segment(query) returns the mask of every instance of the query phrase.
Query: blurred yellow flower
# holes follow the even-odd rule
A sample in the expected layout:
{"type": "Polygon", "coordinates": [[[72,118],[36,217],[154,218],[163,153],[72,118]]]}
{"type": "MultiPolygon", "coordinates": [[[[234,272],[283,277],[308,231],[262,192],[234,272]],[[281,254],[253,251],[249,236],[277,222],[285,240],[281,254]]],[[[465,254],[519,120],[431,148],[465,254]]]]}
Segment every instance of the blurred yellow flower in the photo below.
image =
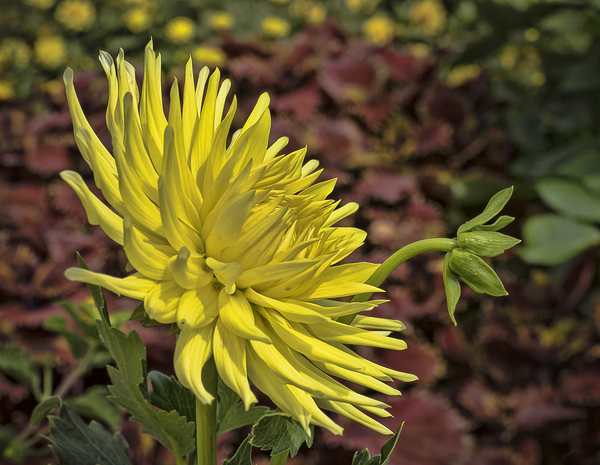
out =
{"type": "Polygon", "coordinates": [[[55,3],[56,0],[23,0],[23,2],[32,6],[36,7],[40,9],[48,9],[52,7],[55,3]]]}
{"type": "Polygon", "coordinates": [[[530,79],[532,85],[538,87],[543,85],[546,81],[546,76],[543,72],[539,71],[537,71],[532,74],[530,79]]]}
{"type": "Polygon", "coordinates": [[[375,10],[377,6],[380,2],[380,0],[343,0],[347,7],[353,14],[361,10],[366,13],[370,13],[375,10]]]}
{"type": "Polygon", "coordinates": [[[67,52],[65,43],[62,37],[54,35],[41,35],[36,41],[34,45],[34,52],[35,58],[40,65],[45,68],[51,70],[55,69],[62,65],[66,62],[67,52]]]}
{"type": "Polygon", "coordinates": [[[457,87],[477,77],[481,74],[481,70],[479,66],[474,64],[466,64],[454,67],[449,73],[446,78],[446,82],[452,87],[457,87]]]}
{"type": "Polygon", "coordinates": [[[227,56],[223,50],[219,47],[205,46],[199,46],[193,51],[192,56],[194,59],[204,65],[214,67],[223,65],[226,62],[227,56]]]}
{"type": "Polygon", "coordinates": [[[212,14],[210,18],[209,23],[212,29],[219,31],[227,31],[232,29],[235,23],[235,20],[231,14],[223,11],[219,11],[212,14]]]}
{"type": "Polygon", "coordinates": [[[419,0],[412,8],[410,12],[410,19],[411,25],[421,32],[422,34],[432,36],[441,32],[445,26],[447,13],[443,5],[437,0],[419,0]]]}
{"type": "Polygon", "coordinates": [[[280,37],[284,37],[288,35],[290,31],[290,25],[288,21],[280,17],[271,15],[264,18],[262,22],[262,28],[263,32],[266,36],[275,38],[280,37]]]}
{"type": "Polygon", "coordinates": [[[529,42],[534,42],[538,40],[540,36],[540,33],[538,29],[533,28],[529,28],[524,31],[524,38],[529,42]]]}
{"type": "Polygon", "coordinates": [[[0,100],[6,100],[14,97],[14,90],[13,85],[9,82],[1,80],[0,81],[0,100]]]}
{"type": "Polygon", "coordinates": [[[90,29],[94,23],[96,18],[96,10],[93,4],[88,0],[63,0],[57,7],[54,14],[56,20],[66,28],[72,31],[79,32],[86,31],[90,29]]]}
{"type": "Polygon", "coordinates": [[[24,40],[12,38],[6,38],[0,45],[0,66],[9,67],[24,68],[29,64],[31,57],[31,49],[24,40]]]}
{"type": "Polygon", "coordinates": [[[509,70],[514,68],[520,57],[520,53],[519,49],[516,45],[510,44],[506,44],[503,48],[500,54],[499,60],[501,65],[505,70],[509,70]]]}
{"type": "Polygon", "coordinates": [[[276,4],[283,5],[288,3],[290,1],[288,0],[271,0],[271,2],[276,4]]]}
{"type": "Polygon", "coordinates": [[[323,5],[314,3],[309,3],[306,8],[304,15],[308,24],[314,25],[318,25],[323,23],[327,16],[327,11],[323,5]]]}
{"type": "Polygon", "coordinates": [[[371,44],[378,46],[383,46],[391,42],[394,37],[394,22],[386,16],[378,14],[363,23],[363,33],[365,40],[371,44]]]}
{"type": "Polygon", "coordinates": [[[144,8],[132,8],[124,13],[122,17],[124,25],[133,33],[138,33],[148,28],[151,24],[152,19],[150,13],[144,8]]]}
{"type": "Polygon", "coordinates": [[[431,47],[423,42],[418,42],[408,44],[408,48],[411,52],[414,57],[418,58],[423,59],[428,57],[431,53],[431,47]]]}
{"type": "Polygon", "coordinates": [[[195,22],[188,18],[180,16],[173,19],[168,22],[165,27],[165,35],[174,43],[180,44],[189,42],[195,34],[195,22]]]}

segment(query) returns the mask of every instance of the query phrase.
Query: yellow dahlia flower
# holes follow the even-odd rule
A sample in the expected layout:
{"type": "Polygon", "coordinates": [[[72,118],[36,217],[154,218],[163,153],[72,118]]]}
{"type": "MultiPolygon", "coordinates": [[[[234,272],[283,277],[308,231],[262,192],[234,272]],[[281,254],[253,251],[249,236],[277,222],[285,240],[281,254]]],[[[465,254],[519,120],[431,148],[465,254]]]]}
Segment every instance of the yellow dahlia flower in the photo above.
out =
{"type": "Polygon", "coordinates": [[[384,403],[355,392],[333,379],[330,374],[393,396],[400,393],[385,383],[393,378],[409,381],[416,377],[374,364],[345,347],[348,343],[395,349],[405,349],[404,341],[388,337],[389,331],[404,329],[400,322],[359,315],[350,326],[335,321],[337,317],[370,310],[380,302],[348,303],[334,299],[377,290],[364,282],[378,266],[370,263],[337,264],[365,241],[363,230],[333,225],[356,210],[356,203],[342,206],[327,197],[334,187],[335,180],[313,184],[319,175],[316,161],[304,162],[306,149],[279,156],[288,139],[282,138],[269,146],[270,117],[268,95],[263,93],[243,127],[235,132],[227,145],[230,127],[236,108],[236,98],[223,117],[230,81],[221,82],[218,69],[210,76],[205,66],[195,86],[191,61],[186,65],[182,107],[177,82],[173,83],[168,118],[163,113],[160,61],[149,44],[146,50],[144,79],[141,94],[137,88],[133,67],[119,54],[116,65],[105,51],[99,57],[109,79],[108,127],[112,135],[114,158],[93,132],[82,111],[74,90],[72,70],[67,69],[64,78],[77,144],[94,173],[95,180],[113,210],[93,195],[77,172],[65,171],[60,175],[73,187],[86,209],[90,223],[100,225],[109,236],[123,246],[134,274],[122,279],[77,268],[66,270],[68,279],[100,285],[116,293],[143,300],[146,312],[159,323],[177,323],[180,329],[174,360],[178,380],[207,405],[214,400],[203,384],[200,372],[212,355],[220,378],[248,405],[257,401],[249,381],[307,429],[311,422],[339,434],[343,430],[320,409],[335,411],[383,433],[391,432],[362,411],[388,417],[384,403]]]}

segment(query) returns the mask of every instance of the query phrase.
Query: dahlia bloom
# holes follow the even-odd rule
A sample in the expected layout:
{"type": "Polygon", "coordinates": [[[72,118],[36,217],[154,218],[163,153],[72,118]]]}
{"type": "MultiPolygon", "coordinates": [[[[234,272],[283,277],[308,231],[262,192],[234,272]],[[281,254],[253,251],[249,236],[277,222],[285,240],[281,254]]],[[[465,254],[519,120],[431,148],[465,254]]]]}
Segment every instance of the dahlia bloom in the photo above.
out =
{"type": "Polygon", "coordinates": [[[379,290],[364,283],[379,265],[368,263],[337,264],[363,243],[366,234],[359,229],[333,226],[358,208],[352,203],[338,208],[339,202],[327,199],[336,180],[313,184],[319,175],[316,161],[304,163],[305,149],[279,156],[288,139],[282,138],[269,146],[270,117],[268,94],[262,94],[244,125],[227,141],[236,107],[236,97],[223,117],[230,81],[219,84],[221,74],[202,69],[195,86],[191,61],[186,66],[182,106],[177,81],[172,86],[168,118],[163,114],[160,57],[155,55],[150,42],[145,53],[144,78],[141,94],[136,85],[134,68],[119,54],[116,65],[108,54],[101,52],[100,59],[109,80],[107,124],[112,136],[114,158],[102,144],[86,120],[74,90],[72,70],[67,69],[64,77],[76,141],[111,209],[91,193],[80,176],[71,170],[60,173],[81,199],[91,224],[98,225],[115,241],[123,246],[133,273],[122,279],[73,267],[65,272],[69,279],[99,285],[115,293],[142,300],[150,317],[164,324],[176,323],[180,329],[174,359],[176,376],[205,405],[215,400],[202,384],[202,368],[212,355],[222,381],[240,396],[247,408],[256,400],[249,381],[307,429],[310,423],[322,426],[339,435],[342,430],[321,409],[335,411],[382,433],[391,432],[363,412],[388,417],[385,403],[357,393],[332,378],[330,374],[392,396],[400,392],[384,383],[394,378],[410,382],[417,377],[371,363],[346,347],[349,343],[399,350],[407,344],[388,335],[390,331],[404,329],[399,321],[359,316],[349,325],[336,322],[337,317],[372,310],[380,301],[349,303],[334,299],[379,290]]]}

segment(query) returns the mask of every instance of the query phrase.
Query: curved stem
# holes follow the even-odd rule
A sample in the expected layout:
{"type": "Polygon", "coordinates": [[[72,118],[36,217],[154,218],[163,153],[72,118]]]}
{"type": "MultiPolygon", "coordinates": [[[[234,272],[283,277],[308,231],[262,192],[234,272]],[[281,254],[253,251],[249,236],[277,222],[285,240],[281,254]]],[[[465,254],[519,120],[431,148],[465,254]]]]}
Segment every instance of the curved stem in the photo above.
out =
{"type": "Polygon", "coordinates": [[[202,381],[208,392],[215,397],[211,404],[204,404],[196,397],[196,416],[197,452],[197,465],[216,465],[217,416],[216,417],[217,405],[217,396],[218,376],[214,360],[212,357],[205,365],[202,371],[202,381]]]}
{"type": "Polygon", "coordinates": [[[285,465],[286,462],[289,454],[289,450],[285,450],[285,451],[279,453],[274,456],[271,457],[269,464],[272,465],[285,465]]]}
{"type": "MultiPolygon", "coordinates": [[[[433,251],[450,252],[456,247],[456,239],[436,238],[422,240],[409,244],[396,252],[381,264],[365,283],[375,286],[380,286],[387,277],[401,264],[412,257],[421,253],[433,251]]],[[[366,302],[373,294],[373,292],[355,295],[351,302],[366,302]]],[[[352,315],[346,315],[341,317],[336,320],[342,323],[349,324],[354,320],[356,314],[352,315]]]]}

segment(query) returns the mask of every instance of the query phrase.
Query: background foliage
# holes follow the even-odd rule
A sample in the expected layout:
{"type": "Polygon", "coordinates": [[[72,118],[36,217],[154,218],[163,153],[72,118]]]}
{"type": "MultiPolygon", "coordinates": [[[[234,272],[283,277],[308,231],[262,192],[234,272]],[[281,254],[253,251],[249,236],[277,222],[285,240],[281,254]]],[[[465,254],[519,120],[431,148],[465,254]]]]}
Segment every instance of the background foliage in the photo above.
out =
{"type": "MultiPolygon", "coordinates": [[[[113,0],[25,0],[4,5],[0,33],[0,449],[5,460],[33,464],[53,461],[45,440],[36,440],[49,429],[43,418],[62,399],[89,422],[93,418],[114,433],[122,425],[132,463],[173,463],[169,451],[145,435],[105,398],[110,356],[103,348],[92,320],[97,317],[87,289],[62,277],[63,270],[75,264],[78,250],[91,268],[116,275],[125,273],[125,256],[98,228],[89,226],[77,196],[57,176],[62,169],[73,169],[92,178],[75,146],[60,76],[66,65],[76,68],[76,87],[94,130],[110,146],[104,119],[107,86],[96,60],[98,47],[116,55],[120,46],[139,70],[142,48],[152,36],[165,66],[165,85],[169,85],[191,53],[196,65],[217,65],[233,82],[239,101],[238,127],[262,91],[272,95],[273,137],[289,136],[289,151],[308,144],[309,156],[320,160],[324,178],[338,177],[335,197],[358,202],[362,209],[346,222],[368,230],[368,243],[350,259],[380,262],[407,243],[424,238],[451,235],[462,222],[480,212],[490,195],[511,184],[517,185],[507,213],[518,218],[507,233],[525,240],[515,251],[492,260],[511,296],[494,300],[464,290],[456,315],[459,327],[452,326],[446,312],[441,272],[444,256],[431,254],[404,263],[387,282],[387,303],[374,312],[406,322],[408,349],[398,354],[363,348],[364,354],[400,370],[418,374],[420,381],[402,387],[403,397],[389,400],[394,417],[383,421],[394,431],[405,422],[391,465],[442,465],[452,461],[472,465],[594,464],[600,462],[600,318],[598,246],[600,242],[600,114],[600,2],[418,0],[401,2],[352,0],[324,2],[304,0],[219,1],[113,0]]],[[[312,448],[302,448],[290,463],[349,464],[356,449],[378,452],[387,439],[349,422],[342,437],[317,430],[312,448]]],[[[172,374],[173,339],[166,327],[146,328],[126,320],[137,303],[107,294],[113,325],[138,330],[147,345],[148,370],[172,374]]],[[[221,435],[220,456],[226,459],[248,434],[248,428],[221,435]]]]}

